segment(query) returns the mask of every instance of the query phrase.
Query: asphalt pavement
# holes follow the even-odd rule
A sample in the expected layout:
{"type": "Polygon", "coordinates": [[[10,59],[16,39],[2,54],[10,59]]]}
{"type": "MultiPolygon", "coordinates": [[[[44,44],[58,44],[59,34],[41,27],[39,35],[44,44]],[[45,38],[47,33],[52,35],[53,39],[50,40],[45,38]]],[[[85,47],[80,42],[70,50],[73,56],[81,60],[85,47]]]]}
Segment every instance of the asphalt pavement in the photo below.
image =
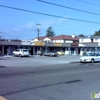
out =
{"type": "Polygon", "coordinates": [[[50,65],[61,64],[65,64],[73,62],[79,62],[79,60],[80,56],[70,56],[66,55],[57,57],[53,57],[43,56],[36,55],[28,57],[24,57],[18,58],[20,57],[15,57],[7,55],[5,56],[1,56],[0,59],[0,66],[3,67],[39,67],[37,66],[41,67],[39,66],[43,67],[42,66],[50,65]]]}
{"type": "Polygon", "coordinates": [[[99,95],[100,90],[99,86],[100,88],[100,63],[70,63],[68,64],[59,64],[54,66],[50,65],[48,65],[40,67],[22,67],[0,68],[0,95],[7,99],[8,100],[99,100],[100,98],[96,99],[91,99],[91,93],[95,92],[95,93],[99,95]]]}

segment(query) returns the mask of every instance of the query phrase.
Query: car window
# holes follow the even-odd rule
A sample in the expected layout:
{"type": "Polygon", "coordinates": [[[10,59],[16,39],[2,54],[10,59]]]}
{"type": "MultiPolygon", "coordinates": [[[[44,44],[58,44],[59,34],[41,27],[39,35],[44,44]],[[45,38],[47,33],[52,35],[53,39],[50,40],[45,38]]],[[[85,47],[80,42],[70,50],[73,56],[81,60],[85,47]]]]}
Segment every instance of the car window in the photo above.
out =
{"type": "Polygon", "coordinates": [[[23,50],[23,52],[28,52],[28,50],[23,50]]]}
{"type": "Polygon", "coordinates": [[[100,53],[87,53],[86,56],[100,56],[100,53]]]}
{"type": "Polygon", "coordinates": [[[100,56],[100,53],[97,53],[98,56],[100,56]]]}
{"type": "Polygon", "coordinates": [[[21,50],[16,50],[16,52],[19,52],[21,50]]]}
{"type": "Polygon", "coordinates": [[[86,56],[95,56],[95,53],[87,53],[86,56]]]}

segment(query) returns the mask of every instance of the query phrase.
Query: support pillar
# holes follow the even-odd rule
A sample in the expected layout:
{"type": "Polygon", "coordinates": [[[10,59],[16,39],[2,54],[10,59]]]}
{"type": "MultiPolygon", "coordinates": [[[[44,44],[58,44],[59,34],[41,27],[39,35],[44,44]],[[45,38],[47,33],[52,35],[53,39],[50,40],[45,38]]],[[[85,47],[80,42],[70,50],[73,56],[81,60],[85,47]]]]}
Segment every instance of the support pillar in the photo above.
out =
{"type": "Polygon", "coordinates": [[[75,53],[73,54],[78,55],[78,48],[75,48],[75,52],[74,50],[75,53]]]}
{"type": "Polygon", "coordinates": [[[35,55],[36,54],[35,49],[35,47],[33,47],[33,55],[35,55]]]}
{"type": "Polygon", "coordinates": [[[71,55],[71,49],[72,48],[68,47],[68,54],[71,55]]]}
{"type": "Polygon", "coordinates": [[[2,55],[4,55],[4,46],[2,46],[2,55]]]}
{"type": "Polygon", "coordinates": [[[83,52],[83,48],[80,48],[80,54],[82,57],[84,50],[83,52]]]}
{"type": "Polygon", "coordinates": [[[47,47],[45,47],[45,52],[48,52],[49,50],[49,48],[47,47]]]}

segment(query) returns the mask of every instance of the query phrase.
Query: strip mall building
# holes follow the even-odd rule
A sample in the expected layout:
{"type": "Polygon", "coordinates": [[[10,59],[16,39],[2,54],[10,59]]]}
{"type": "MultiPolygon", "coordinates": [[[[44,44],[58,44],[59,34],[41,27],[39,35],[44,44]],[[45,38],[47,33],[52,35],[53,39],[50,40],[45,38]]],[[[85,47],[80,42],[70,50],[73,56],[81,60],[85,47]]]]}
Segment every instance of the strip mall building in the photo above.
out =
{"type": "Polygon", "coordinates": [[[39,40],[37,38],[30,40],[12,40],[4,39],[0,39],[0,54],[3,55],[11,55],[13,51],[19,48],[25,48],[30,50],[31,55],[37,54],[37,50],[38,51],[41,49],[46,52],[49,51],[64,51],[65,53],[65,55],[82,55],[84,51],[100,51],[100,36],[86,37],[77,37],[74,35],[70,36],[66,35],[58,35],[60,36],[48,37],[40,37],[39,40]]]}

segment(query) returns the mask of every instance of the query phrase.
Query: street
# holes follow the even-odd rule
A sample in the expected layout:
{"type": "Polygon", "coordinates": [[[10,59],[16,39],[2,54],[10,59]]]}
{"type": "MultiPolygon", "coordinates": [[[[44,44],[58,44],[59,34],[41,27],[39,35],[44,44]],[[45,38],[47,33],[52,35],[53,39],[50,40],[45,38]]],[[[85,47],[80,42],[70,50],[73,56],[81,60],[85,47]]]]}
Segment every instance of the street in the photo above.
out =
{"type": "Polygon", "coordinates": [[[90,94],[93,92],[99,93],[100,91],[100,63],[70,63],[68,64],[59,64],[49,65],[38,67],[1,67],[0,70],[0,95],[4,97],[9,100],[91,100],[90,94]]]}

